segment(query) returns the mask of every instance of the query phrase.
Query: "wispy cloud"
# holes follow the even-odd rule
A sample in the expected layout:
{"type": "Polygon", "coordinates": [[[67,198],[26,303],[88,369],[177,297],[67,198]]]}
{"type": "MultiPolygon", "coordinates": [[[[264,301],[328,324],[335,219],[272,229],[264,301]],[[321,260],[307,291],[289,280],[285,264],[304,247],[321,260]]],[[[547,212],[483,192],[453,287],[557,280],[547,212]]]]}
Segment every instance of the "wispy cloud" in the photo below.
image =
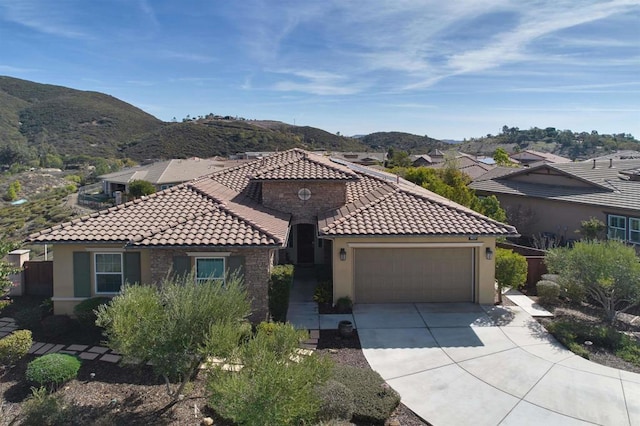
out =
{"type": "Polygon", "coordinates": [[[25,26],[42,33],[68,38],[80,39],[89,38],[89,35],[69,21],[69,16],[65,11],[57,10],[47,7],[51,4],[47,1],[33,0],[22,0],[18,1],[0,0],[1,15],[2,19],[25,26]]]}
{"type": "Polygon", "coordinates": [[[37,72],[41,70],[34,68],[27,68],[19,67],[8,65],[0,64],[0,72],[7,73],[19,74],[20,73],[28,73],[37,72]]]}
{"type": "Polygon", "coordinates": [[[280,70],[279,74],[287,74],[296,80],[287,80],[276,82],[272,87],[273,90],[280,91],[295,91],[318,95],[350,95],[358,93],[366,87],[363,82],[357,83],[350,82],[348,78],[342,75],[316,70],[280,70]]]}
{"type": "Polygon", "coordinates": [[[169,51],[160,51],[159,55],[164,58],[198,63],[205,64],[213,62],[217,59],[212,56],[196,53],[185,52],[169,51]]]}

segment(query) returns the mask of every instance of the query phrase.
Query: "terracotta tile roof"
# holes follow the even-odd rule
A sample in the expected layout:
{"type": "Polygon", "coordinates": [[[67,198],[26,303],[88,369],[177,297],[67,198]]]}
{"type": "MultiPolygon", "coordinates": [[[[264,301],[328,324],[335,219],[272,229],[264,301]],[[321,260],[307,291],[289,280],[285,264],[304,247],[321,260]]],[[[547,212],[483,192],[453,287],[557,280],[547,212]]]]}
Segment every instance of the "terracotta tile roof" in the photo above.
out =
{"type": "Polygon", "coordinates": [[[348,168],[335,163],[322,155],[311,153],[298,149],[291,149],[235,167],[228,168],[212,174],[209,177],[225,186],[243,194],[257,201],[261,201],[261,188],[260,181],[265,180],[339,180],[352,181],[358,179],[357,175],[348,168]]]}
{"type": "Polygon", "coordinates": [[[290,215],[268,209],[260,204],[261,179],[320,179],[345,181],[348,204],[319,217],[319,233],[326,235],[516,235],[515,228],[499,223],[391,174],[294,149],[235,167],[219,171],[185,184],[30,235],[30,242],[121,242],[125,245],[146,246],[228,246],[241,245],[264,246],[284,246],[288,235],[290,215]]]}
{"type": "Polygon", "coordinates": [[[190,184],[183,184],[140,199],[62,224],[31,235],[28,241],[37,242],[120,242],[133,245],[279,245],[285,244],[288,228],[288,216],[273,212],[265,213],[264,209],[254,209],[255,202],[231,193],[222,194],[217,199],[209,196],[207,191],[190,184]],[[258,226],[252,219],[259,219],[268,215],[269,219],[258,226]],[[232,238],[227,230],[233,230],[232,238]]]}
{"type": "MultiPolygon", "coordinates": [[[[448,199],[402,179],[398,179],[394,182],[379,180],[382,184],[368,191],[364,195],[341,208],[328,212],[319,218],[318,225],[321,235],[387,235],[494,235],[514,236],[518,235],[515,227],[501,223],[486,217],[472,210],[457,204],[448,199]]],[[[359,167],[358,170],[366,173],[365,169],[359,167]]],[[[365,179],[363,172],[360,179],[365,179]]]]}

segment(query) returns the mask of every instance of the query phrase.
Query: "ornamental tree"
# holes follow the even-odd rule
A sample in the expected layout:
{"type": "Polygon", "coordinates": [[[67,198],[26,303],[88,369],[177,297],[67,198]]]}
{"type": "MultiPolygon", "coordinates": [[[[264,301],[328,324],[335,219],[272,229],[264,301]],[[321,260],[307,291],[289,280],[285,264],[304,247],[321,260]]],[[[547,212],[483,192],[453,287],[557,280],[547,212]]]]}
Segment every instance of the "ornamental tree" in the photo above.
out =
{"type": "Polygon", "coordinates": [[[640,303],[640,260],[633,247],[627,246],[622,242],[615,240],[602,241],[593,240],[577,242],[572,249],[566,248],[551,249],[544,260],[550,271],[559,275],[559,282],[570,294],[579,299],[584,300],[588,298],[604,308],[604,316],[610,323],[614,323],[618,313],[624,312],[640,303]]]}
{"type": "Polygon", "coordinates": [[[134,197],[137,198],[155,193],[156,189],[152,183],[144,180],[132,180],[129,185],[129,194],[134,197]]]}
{"type": "Polygon", "coordinates": [[[155,371],[165,379],[168,394],[176,401],[187,383],[197,372],[200,365],[207,357],[224,355],[235,346],[250,312],[250,303],[241,280],[233,274],[224,283],[220,280],[196,283],[194,276],[166,279],[160,286],[142,285],[125,285],[121,294],[113,298],[110,304],[98,307],[96,324],[105,328],[109,347],[118,352],[128,359],[143,363],[152,362],[155,371]],[[178,381],[177,390],[171,390],[171,380],[178,381]],[[209,341],[215,341],[217,346],[209,345],[209,341]]]}

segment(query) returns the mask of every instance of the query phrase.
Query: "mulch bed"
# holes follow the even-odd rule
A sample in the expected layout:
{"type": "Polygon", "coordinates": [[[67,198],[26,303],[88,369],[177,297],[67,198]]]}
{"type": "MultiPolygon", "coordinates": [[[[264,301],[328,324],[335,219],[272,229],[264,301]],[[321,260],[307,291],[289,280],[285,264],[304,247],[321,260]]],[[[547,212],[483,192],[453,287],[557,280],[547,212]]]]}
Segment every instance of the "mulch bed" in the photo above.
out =
{"type": "MultiPolygon", "coordinates": [[[[347,365],[363,368],[371,368],[362,352],[357,330],[353,330],[353,336],[346,338],[341,337],[337,330],[321,330],[317,348],[318,353],[327,355],[337,363],[347,365]]],[[[420,418],[403,404],[401,403],[390,417],[389,422],[396,421],[399,423],[390,423],[405,426],[421,426],[430,424],[420,418]]]]}
{"type": "MultiPolygon", "coordinates": [[[[138,424],[173,425],[199,424],[202,418],[208,416],[214,418],[217,426],[230,426],[230,423],[216,417],[214,412],[207,408],[205,394],[205,374],[200,374],[187,391],[186,398],[167,409],[170,399],[166,393],[166,387],[163,381],[155,376],[151,368],[147,366],[142,367],[122,366],[100,361],[84,360],[78,378],[66,384],[58,393],[64,396],[65,401],[78,407],[72,424],[130,425],[138,424]]],[[[15,424],[15,420],[19,417],[24,401],[31,395],[30,386],[24,379],[27,363],[36,357],[30,355],[0,378],[0,393],[4,402],[0,414],[0,426],[15,424]]],[[[324,330],[319,333],[318,352],[332,358],[335,362],[365,368],[370,368],[361,350],[356,330],[351,338],[341,338],[336,330],[324,330]]],[[[428,425],[401,403],[390,418],[403,426],[428,425]]]]}

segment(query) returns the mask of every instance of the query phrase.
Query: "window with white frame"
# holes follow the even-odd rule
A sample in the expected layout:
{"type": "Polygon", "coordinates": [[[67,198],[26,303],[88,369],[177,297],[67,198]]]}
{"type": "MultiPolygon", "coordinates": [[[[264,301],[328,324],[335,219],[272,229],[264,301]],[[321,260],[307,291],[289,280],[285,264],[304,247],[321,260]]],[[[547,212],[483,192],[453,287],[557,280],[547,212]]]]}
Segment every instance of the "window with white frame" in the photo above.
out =
{"type": "Polygon", "coordinates": [[[631,218],[630,216],[629,221],[629,242],[633,243],[634,244],[640,244],[640,218],[631,218]]]}
{"type": "Polygon", "coordinates": [[[123,282],[123,258],[122,253],[95,253],[94,257],[95,263],[95,294],[108,293],[118,293],[121,289],[123,282]]]}
{"type": "Polygon", "coordinates": [[[200,257],[195,259],[196,273],[196,281],[200,283],[208,281],[220,281],[224,282],[225,272],[225,261],[224,257],[200,257]]]}
{"type": "Polygon", "coordinates": [[[615,239],[625,241],[627,235],[626,220],[625,216],[612,215],[608,215],[608,228],[607,235],[609,239],[615,239]]]}

